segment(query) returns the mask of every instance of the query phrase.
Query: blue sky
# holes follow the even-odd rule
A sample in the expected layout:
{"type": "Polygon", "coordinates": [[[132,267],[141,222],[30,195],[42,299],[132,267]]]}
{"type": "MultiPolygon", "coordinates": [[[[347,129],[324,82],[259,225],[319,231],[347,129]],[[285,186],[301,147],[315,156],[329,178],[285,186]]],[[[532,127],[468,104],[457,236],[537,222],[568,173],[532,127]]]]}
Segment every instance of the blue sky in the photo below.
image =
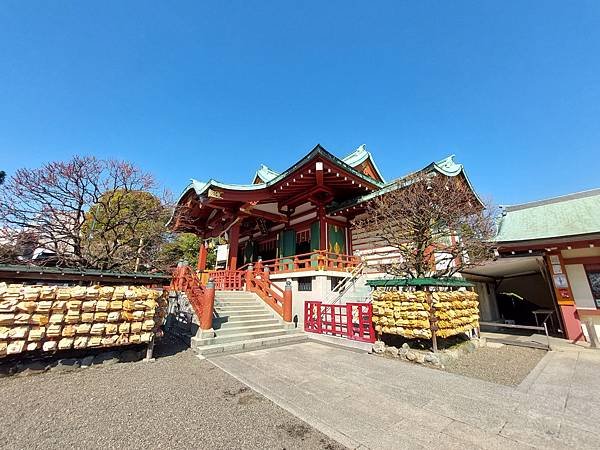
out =
{"type": "Polygon", "coordinates": [[[499,204],[517,203],[600,186],[600,1],[466,1],[314,2],[296,1],[142,2],[124,1],[81,2],[2,0],[0,10],[0,169],[10,171],[80,154],[128,159],[152,173],[177,195],[191,178],[247,183],[261,161],[283,171],[319,143],[339,157],[366,143],[387,179],[391,179],[453,153],[463,164],[479,193],[499,204]]]}

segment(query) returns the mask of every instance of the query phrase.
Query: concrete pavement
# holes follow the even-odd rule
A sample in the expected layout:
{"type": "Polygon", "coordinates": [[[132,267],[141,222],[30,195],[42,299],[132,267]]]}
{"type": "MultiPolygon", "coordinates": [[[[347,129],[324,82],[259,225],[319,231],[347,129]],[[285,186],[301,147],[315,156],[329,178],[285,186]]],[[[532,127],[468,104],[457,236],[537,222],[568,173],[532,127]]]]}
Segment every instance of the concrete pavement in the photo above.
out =
{"type": "Polygon", "coordinates": [[[600,420],[600,385],[596,382],[600,367],[600,351],[549,352],[527,378],[516,388],[496,384],[428,368],[312,342],[211,358],[211,362],[331,437],[351,448],[534,448],[599,448],[600,436],[597,425],[600,420]]]}
{"type": "Polygon", "coordinates": [[[164,341],[160,341],[156,349],[154,362],[137,362],[94,366],[69,372],[50,371],[39,375],[0,378],[0,409],[2,416],[0,431],[0,449],[186,449],[305,449],[342,450],[342,446],[266,399],[206,361],[199,361],[192,350],[182,351],[163,347],[164,341]]]}

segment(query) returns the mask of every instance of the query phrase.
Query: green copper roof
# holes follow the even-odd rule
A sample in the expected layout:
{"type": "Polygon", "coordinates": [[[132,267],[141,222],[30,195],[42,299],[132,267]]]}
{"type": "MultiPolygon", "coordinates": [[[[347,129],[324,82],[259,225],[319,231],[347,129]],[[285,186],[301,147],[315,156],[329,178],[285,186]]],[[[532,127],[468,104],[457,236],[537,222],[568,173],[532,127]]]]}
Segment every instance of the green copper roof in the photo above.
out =
{"type": "MultiPolygon", "coordinates": [[[[378,181],[358,171],[347,163],[330,153],[319,144],[305,156],[295,164],[284,172],[277,175],[273,178],[263,183],[253,184],[229,184],[220,182],[213,179],[203,182],[193,179],[191,181],[178,198],[177,205],[190,191],[194,191],[196,195],[204,197],[211,187],[241,191],[253,191],[268,188],[276,184],[290,174],[315,157],[320,156],[330,161],[339,167],[359,178],[372,185],[377,189],[383,187],[384,183],[378,181]]],[[[169,226],[173,223],[176,211],[175,209],[166,225],[169,226]]]]}
{"type": "Polygon", "coordinates": [[[29,273],[38,274],[41,276],[51,274],[64,276],[65,280],[70,279],[76,279],[80,277],[95,277],[118,278],[138,279],[141,281],[150,281],[154,280],[165,281],[169,281],[172,275],[165,273],[126,272],[112,271],[104,271],[97,269],[86,269],[66,268],[46,266],[22,265],[0,264],[0,279],[7,278],[6,274],[15,273],[29,273]],[[74,276],[76,278],[69,278],[74,276]]]}
{"type": "Polygon", "coordinates": [[[368,193],[357,198],[351,199],[342,203],[332,205],[327,211],[330,213],[335,213],[347,208],[354,206],[359,205],[388,192],[401,188],[407,185],[405,181],[417,173],[427,173],[435,171],[450,177],[456,176],[462,173],[466,181],[477,198],[481,202],[469,180],[464,170],[463,165],[454,161],[455,155],[451,155],[441,160],[430,164],[419,171],[413,172],[386,184],[379,190],[368,193]]]}
{"type": "Polygon", "coordinates": [[[284,172],[277,175],[264,183],[254,184],[230,184],[219,182],[213,179],[205,183],[192,179],[191,183],[184,191],[180,200],[186,192],[193,188],[197,195],[203,195],[209,188],[213,186],[226,189],[237,190],[259,190],[273,185],[280,181],[310,160],[319,155],[329,160],[340,167],[369,183],[381,188],[384,184],[356,170],[342,160],[336,157],[330,153],[318,144],[310,153],[284,172]]]}
{"type": "Polygon", "coordinates": [[[369,280],[365,283],[372,287],[399,287],[403,286],[424,287],[434,286],[437,287],[471,287],[475,284],[460,278],[418,278],[414,279],[410,278],[392,278],[388,279],[381,279],[369,280]]]}
{"type": "Polygon", "coordinates": [[[264,182],[266,182],[270,181],[279,175],[279,173],[271,169],[267,166],[263,164],[261,164],[260,168],[256,171],[255,176],[254,178],[258,177],[260,179],[264,182]]]}
{"type": "Polygon", "coordinates": [[[375,170],[381,179],[384,180],[384,179],[380,171],[376,165],[371,153],[366,149],[366,145],[362,144],[354,151],[342,159],[344,162],[353,167],[357,166],[365,161],[370,158],[370,160],[375,170]]]}
{"type": "MultiPolygon", "coordinates": [[[[354,167],[360,164],[369,158],[370,158],[372,164],[382,181],[384,179],[380,171],[376,165],[371,153],[366,149],[366,145],[362,144],[356,150],[340,160],[350,166],[354,167]]],[[[280,175],[280,173],[263,164],[261,164],[260,168],[256,171],[254,179],[258,177],[264,182],[270,181],[280,175]]]]}
{"type": "Polygon", "coordinates": [[[503,214],[499,221],[496,242],[510,242],[535,240],[600,233],[600,189],[592,190],[525,204],[502,207],[503,214]]]}

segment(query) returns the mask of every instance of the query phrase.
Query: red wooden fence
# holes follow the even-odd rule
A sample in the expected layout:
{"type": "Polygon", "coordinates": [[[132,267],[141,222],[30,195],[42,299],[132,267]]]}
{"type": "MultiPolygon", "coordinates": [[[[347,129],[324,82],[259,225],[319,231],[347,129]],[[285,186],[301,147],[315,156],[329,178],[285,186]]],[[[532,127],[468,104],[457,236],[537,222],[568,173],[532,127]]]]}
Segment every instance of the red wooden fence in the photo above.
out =
{"type": "Polygon", "coordinates": [[[372,320],[372,304],[368,303],[348,303],[344,305],[336,304],[324,304],[319,301],[305,301],[304,321],[305,321],[304,327],[305,331],[321,334],[333,335],[364,342],[375,342],[375,335],[372,320]]]}
{"type": "Polygon", "coordinates": [[[210,272],[210,277],[214,278],[215,284],[217,290],[228,290],[239,291],[244,289],[244,281],[245,271],[239,270],[219,270],[210,272]]]}

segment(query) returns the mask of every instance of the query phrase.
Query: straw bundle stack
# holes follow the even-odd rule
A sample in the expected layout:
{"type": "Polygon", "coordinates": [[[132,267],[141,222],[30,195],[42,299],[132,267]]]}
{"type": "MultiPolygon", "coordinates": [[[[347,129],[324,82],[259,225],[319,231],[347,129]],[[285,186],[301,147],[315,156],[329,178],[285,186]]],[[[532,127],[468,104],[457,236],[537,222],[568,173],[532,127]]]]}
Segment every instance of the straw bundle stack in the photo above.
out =
{"type": "Polygon", "coordinates": [[[408,338],[424,338],[428,339],[432,337],[429,320],[430,309],[427,300],[427,293],[423,291],[410,292],[390,291],[382,291],[378,290],[373,293],[373,320],[376,332],[399,335],[408,338]]]}
{"type": "Polygon", "coordinates": [[[443,338],[470,331],[479,327],[479,307],[478,297],[475,292],[467,291],[450,291],[448,292],[436,292],[432,293],[433,306],[438,329],[436,335],[443,338]]]}
{"type": "Polygon", "coordinates": [[[399,335],[409,339],[422,338],[428,339],[432,338],[432,328],[436,329],[436,335],[445,338],[472,330],[478,327],[479,315],[477,293],[469,291],[447,291],[430,293],[425,291],[412,291],[408,292],[375,290],[373,294],[373,319],[375,330],[380,333],[399,335]]]}

